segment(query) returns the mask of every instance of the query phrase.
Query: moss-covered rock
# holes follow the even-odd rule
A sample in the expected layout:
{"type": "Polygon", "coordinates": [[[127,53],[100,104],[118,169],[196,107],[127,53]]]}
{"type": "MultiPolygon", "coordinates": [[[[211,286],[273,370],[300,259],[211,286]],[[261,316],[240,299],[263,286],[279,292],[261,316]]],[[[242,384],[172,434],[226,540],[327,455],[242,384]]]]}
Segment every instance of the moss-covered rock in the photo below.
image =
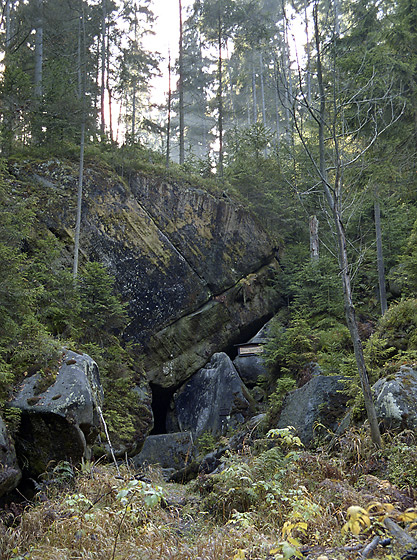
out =
{"type": "MultiPolygon", "coordinates": [[[[274,249],[266,233],[249,212],[226,197],[213,195],[199,188],[137,174],[130,177],[128,184],[112,170],[96,164],[90,164],[85,168],[80,248],[82,258],[99,261],[104,264],[116,278],[116,287],[128,304],[129,322],[124,331],[125,339],[141,345],[146,354],[145,367],[150,380],[163,386],[177,386],[201,367],[214,352],[223,350],[239,340],[242,330],[251,335],[273,313],[276,302],[267,289],[278,267],[274,249]]],[[[52,159],[48,162],[15,164],[12,170],[26,190],[37,196],[40,219],[47,229],[64,242],[71,257],[76,210],[77,165],[52,159]]]]}
{"type": "Polygon", "coordinates": [[[53,461],[67,460],[80,461],[82,457],[88,455],[88,450],[95,440],[100,428],[100,409],[103,397],[97,365],[88,355],[65,350],[62,355],[62,362],[56,376],[54,383],[38,393],[40,373],[33,374],[23,382],[15,396],[8,406],[22,411],[19,429],[16,435],[16,443],[18,455],[26,460],[25,469],[32,477],[45,472],[49,463],[53,461]]]}

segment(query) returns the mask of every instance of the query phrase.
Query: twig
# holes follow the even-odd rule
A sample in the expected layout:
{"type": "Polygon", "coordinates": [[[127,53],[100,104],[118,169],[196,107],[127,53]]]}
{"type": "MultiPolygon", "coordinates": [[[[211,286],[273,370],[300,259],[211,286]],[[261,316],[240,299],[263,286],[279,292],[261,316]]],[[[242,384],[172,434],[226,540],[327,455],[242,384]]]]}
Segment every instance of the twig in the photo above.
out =
{"type": "Polygon", "coordinates": [[[359,555],[360,558],[365,559],[372,555],[372,554],[380,543],[381,539],[379,536],[375,536],[370,543],[367,544],[359,555]]]}
{"type": "Polygon", "coordinates": [[[402,546],[407,546],[411,545],[416,548],[417,544],[417,541],[412,537],[395,522],[390,518],[388,517],[384,519],[383,523],[386,528],[397,540],[402,546]]]}

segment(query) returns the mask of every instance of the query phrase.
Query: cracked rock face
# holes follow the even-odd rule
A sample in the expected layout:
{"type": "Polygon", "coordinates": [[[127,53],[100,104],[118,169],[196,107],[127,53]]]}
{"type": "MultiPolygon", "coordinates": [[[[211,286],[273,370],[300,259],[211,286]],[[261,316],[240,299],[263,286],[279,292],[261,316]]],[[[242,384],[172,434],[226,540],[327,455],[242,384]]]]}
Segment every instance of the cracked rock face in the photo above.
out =
{"type": "MultiPolygon", "coordinates": [[[[149,380],[163,387],[177,387],[204,365],[212,354],[238,342],[243,331],[256,330],[272,316],[277,306],[276,297],[269,288],[278,268],[274,250],[265,231],[247,211],[227,198],[214,195],[186,184],[170,183],[162,179],[135,174],[130,177],[128,184],[113,172],[90,167],[85,169],[81,245],[81,253],[106,265],[115,277],[117,287],[128,306],[130,321],[124,333],[127,340],[140,344],[145,355],[145,368],[149,380]]],[[[74,166],[72,173],[59,162],[32,166],[38,184],[40,205],[43,209],[42,220],[50,230],[71,241],[75,217],[76,195],[69,196],[69,188],[61,186],[75,181],[78,171],[74,166]]]]}
{"type": "Polygon", "coordinates": [[[15,398],[7,406],[22,410],[20,427],[16,439],[16,445],[19,457],[24,457],[30,475],[35,476],[45,472],[50,461],[70,460],[77,462],[87,455],[89,447],[94,441],[100,428],[99,409],[103,396],[96,363],[87,355],[65,350],[62,357],[62,361],[54,383],[41,392],[38,391],[40,374],[36,374],[24,380],[15,398]]]}

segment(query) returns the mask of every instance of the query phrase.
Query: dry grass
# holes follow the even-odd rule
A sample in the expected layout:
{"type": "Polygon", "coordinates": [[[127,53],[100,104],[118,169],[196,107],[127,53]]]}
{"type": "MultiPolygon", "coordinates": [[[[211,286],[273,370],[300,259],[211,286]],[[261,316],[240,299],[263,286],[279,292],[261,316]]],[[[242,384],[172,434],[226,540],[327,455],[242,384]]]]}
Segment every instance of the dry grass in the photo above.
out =
{"type": "Polygon", "coordinates": [[[406,507],[408,496],[391,484],[372,475],[364,475],[358,479],[357,471],[362,459],[369,461],[368,454],[362,455],[355,446],[352,475],[347,464],[339,457],[330,457],[324,453],[300,453],[278,470],[262,471],[271,468],[271,456],[264,464],[257,458],[238,456],[230,458],[229,467],[235,469],[231,478],[203,478],[185,486],[164,483],[158,470],[146,472],[147,483],[137,483],[128,468],[121,469],[121,478],[112,466],[97,466],[78,473],[67,487],[46,485],[35,501],[10,528],[0,525],[0,560],[200,560],[216,560],[240,558],[247,560],[277,559],[284,537],[296,538],[301,548],[308,547],[310,560],[331,549],[331,558],[348,558],[353,556],[345,546],[363,544],[373,535],[342,536],[340,530],[346,520],[346,509],[352,505],[364,506],[373,500],[394,503],[398,509],[406,507]],[[241,503],[239,491],[248,490],[248,484],[257,490],[259,499],[241,503]],[[159,498],[151,508],[145,502],[146,496],[155,491],[159,498]],[[251,482],[235,479],[238,471],[254,477],[251,482]],[[237,507],[223,508],[227,498],[237,507]],[[259,489],[260,479],[267,487],[265,491],[259,489]],[[273,484],[280,484],[278,493],[273,484]],[[241,461],[246,466],[239,470],[241,461]]]}

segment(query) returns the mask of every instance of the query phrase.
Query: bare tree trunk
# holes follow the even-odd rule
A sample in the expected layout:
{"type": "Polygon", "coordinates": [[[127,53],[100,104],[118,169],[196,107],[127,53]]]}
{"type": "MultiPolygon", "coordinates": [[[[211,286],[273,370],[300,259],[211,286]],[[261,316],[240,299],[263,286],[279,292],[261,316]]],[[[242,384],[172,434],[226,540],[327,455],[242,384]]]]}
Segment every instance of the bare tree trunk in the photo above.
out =
{"type": "MultiPolygon", "coordinates": [[[[256,80],[256,74],[254,61],[252,59],[252,96],[253,118],[253,123],[256,124],[257,120],[257,101],[256,80]]],[[[253,54],[252,57],[253,59],[253,54]]]]}
{"type": "Polygon", "coordinates": [[[171,121],[171,101],[172,97],[171,80],[171,56],[169,51],[168,58],[168,110],[167,127],[166,150],[166,167],[169,168],[170,162],[170,143],[171,121]]]}
{"type": "Polygon", "coordinates": [[[77,202],[76,219],[74,241],[73,278],[76,279],[78,272],[79,250],[80,241],[81,219],[82,208],[83,186],[84,159],[85,143],[86,113],[86,101],[85,97],[86,85],[86,70],[85,66],[86,62],[86,55],[85,51],[86,45],[85,19],[83,13],[82,18],[83,44],[82,77],[81,83],[82,109],[81,135],[80,140],[80,150],[79,173],[77,193],[77,202]]]}
{"type": "Polygon", "coordinates": [[[10,49],[11,37],[11,10],[12,0],[6,0],[5,11],[5,50],[6,54],[8,53],[10,49]]]}
{"type": "Polygon", "coordinates": [[[182,7],[182,1],[179,0],[179,78],[178,82],[179,96],[179,161],[180,165],[184,164],[185,158],[185,141],[184,118],[184,83],[183,52],[183,30],[182,7]]]}
{"type": "Polygon", "coordinates": [[[102,0],[102,11],[101,34],[101,85],[100,96],[101,100],[100,119],[100,130],[103,137],[105,133],[105,84],[106,62],[106,35],[107,37],[106,29],[107,7],[106,0],[102,0]]]}
{"type": "Polygon", "coordinates": [[[308,5],[306,0],[304,0],[304,9],[305,27],[306,43],[305,48],[307,56],[306,82],[307,90],[307,99],[308,103],[311,103],[311,52],[309,36],[309,32],[308,28],[309,20],[307,9],[308,5]]]}
{"type": "Polygon", "coordinates": [[[43,62],[43,0],[37,0],[36,30],[35,41],[35,60],[34,83],[34,91],[35,95],[39,100],[42,96],[42,84],[43,62]]]}
{"type": "MultiPolygon", "coordinates": [[[[352,341],[357,366],[362,388],[367,416],[370,425],[372,441],[377,447],[382,447],[382,442],[375,409],[373,401],[372,394],[357,323],[350,280],[349,265],[346,237],[341,213],[340,178],[340,161],[336,161],[335,183],[332,189],[328,182],[325,157],[325,142],[324,138],[326,107],[326,100],[323,82],[320,42],[318,24],[317,3],[313,13],[317,59],[317,76],[320,99],[319,122],[319,170],[324,193],[332,215],[337,237],[339,265],[342,279],[346,320],[352,341]]],[[[337,141],[336,137],[332,140],[337,141]]]]}
{"type": "Polygon", "coordinates": [[[109,122],[109,132],[110,140],[113,141],[113,134],[112,111],[112,91],[110,85],[110,37],[109,30],[107,30],[107,51],[106,60],[107,64],[106,79],[106,84],[108,95],[108,100],[109,122]]]}
{"type": "Polygon", "coordinates": [[[262,114],[263,124],[265,128],[266,126],[266,106],[265,101],[264,80],[264,74],[263,55],[261,51],[260,56],[260,84],[261,92],[262,114]]]}
{"type": "Polygon", "coordinates": [[[82,79],[81,56],[81,29],[82,19],[83,18],[79,17],[78,24],[78,34],[77,57],[77,93],[78,99],[81,99],[82,93],[82,79]]]}
{"type": "Polygon", "coordinates": [[[379,290],[381,310],[381,314],[384,315],[387,310],[387,302],[385,281],[385,273],[383,253],[382,242],[382,235],[381,224],[380,207],[378,195],[376,191],[376,197],[374,203],[375,231],[376,236],[377,256],[378,281],[379,285],[379,290]]]}
{"type": "Polygon", "coordinates": [[[310,229],[310,257],[312,261],[319,261],[319,238],[318,231],[319,223],[317,217],[314,215],[310,217],[309,225],[310,229]]]}
{"type": "Polygon", "coordinates": [[[218,19],[218,78],[219,82],[218,89],[218,122],[219,144],[219,156],[218,167],[219,177],[222,178],[223,176],[223,87],[222,80],[223,82],[222,53],[222,23],[221,10],[219,10],[218,19]]]}
{"type": "Polygon", "coordinates": [[[79,247],[80,241],[81,217],[82,207],[83,185],[84,156],[85,136],[85,119],[83,114],[83,121],[81,125],[80,155],[79,170],[79,174],[77,194],[77,203],[76,220],[74,242],[73,276],[75,280],[77,276],[78,272],[79,247]]]}

